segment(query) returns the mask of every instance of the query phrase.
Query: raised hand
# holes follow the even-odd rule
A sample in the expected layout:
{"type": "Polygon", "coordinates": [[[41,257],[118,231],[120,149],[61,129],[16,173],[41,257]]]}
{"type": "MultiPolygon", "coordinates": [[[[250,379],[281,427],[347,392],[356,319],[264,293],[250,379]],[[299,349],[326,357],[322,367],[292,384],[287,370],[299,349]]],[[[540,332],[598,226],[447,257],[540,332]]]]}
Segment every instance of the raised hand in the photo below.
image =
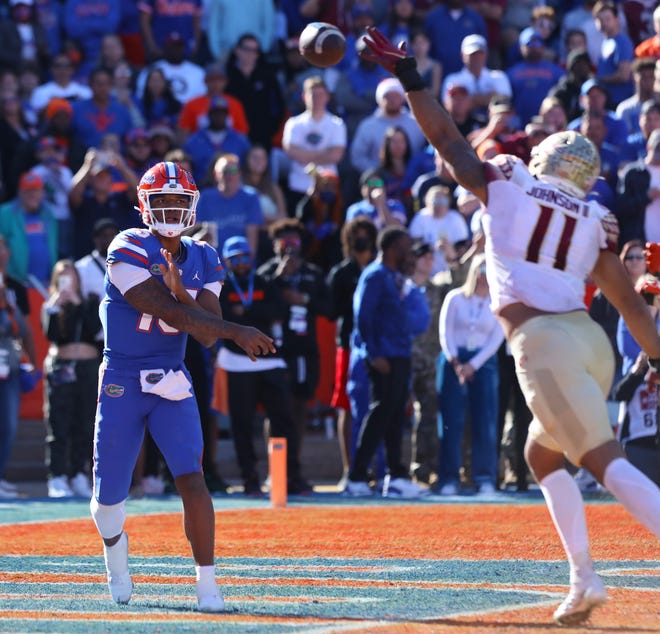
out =
{"type": "Polygon", "coordinates": [[[400,60],[408,58],[405,42],[401,42],[398,47],[388,40],[386,36],[377,28],[372,26],[367,28],[367,35],[362,37],[367,46],[359,54],[362,58],[380,65],[392,74],[396,74],[396,65],[400,60]]]}
{"type": "Polygon", "coordinates": [[[166,261],[167,265],[159,265],[163,278],[164,283],[176,298],[180,299],[183,294],[187,293],[183,285],[178,268],[171,253],[167,249],[161,248],[161,254],[166,261]]]}
{"type": "Polygon", "coordinates": [[[660,272],[660,243],[654,242],[647,242],[644,252],[646,259],[646,264],[649,272],[654,275],[660,272]]]}

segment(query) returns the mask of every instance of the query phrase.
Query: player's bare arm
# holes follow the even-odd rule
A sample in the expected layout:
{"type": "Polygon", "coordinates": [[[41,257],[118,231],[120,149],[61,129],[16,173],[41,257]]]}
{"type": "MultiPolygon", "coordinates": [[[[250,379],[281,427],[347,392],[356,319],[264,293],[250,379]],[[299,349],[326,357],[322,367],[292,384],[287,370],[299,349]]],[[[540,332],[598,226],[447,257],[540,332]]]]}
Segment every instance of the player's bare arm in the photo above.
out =
{"type": "Polygon", "coordinates": [[[275,351],[272,339],[255,328],[243,326],[225,321],[218,316],[178,302],[172,297],[166,286],[153,277],[128,290],[124,295],[125,300],[136,310],[161,319],[170,326],[189,334],[206,346],[213,345],[218,338],[233,340],[246,351],[249,358],[254,361],[258,356],[275,351]]]}
{"type": "Polygon", "coordinates": [[[660,338],[657,332],[655,323],[651,316],[647,306],[640,294],[635,291],[625,270],[618,256],[610,251],[602,251],[591,274],[592,278],[608,299],[620,313],[628,326],[632,335],[642,348],[650,357],[655,359],[660,358],[660,338]]]}
{"type": "Polygon", "coordinates": [[[376,27],[368,27],[364,40],[368,46],[360,55],[380,65],[394,75],[401,81],[414,116],[425,136],[448,164],[453,175],[457,182],[477,196],[483,203],[487,203],[487,181],[484,166],[470,145],[458,130],[445,109],[441,106],[424,86],[423,81],[417,72],[415,59],[407,55],[404,48],[396,48],[376,27]]]}

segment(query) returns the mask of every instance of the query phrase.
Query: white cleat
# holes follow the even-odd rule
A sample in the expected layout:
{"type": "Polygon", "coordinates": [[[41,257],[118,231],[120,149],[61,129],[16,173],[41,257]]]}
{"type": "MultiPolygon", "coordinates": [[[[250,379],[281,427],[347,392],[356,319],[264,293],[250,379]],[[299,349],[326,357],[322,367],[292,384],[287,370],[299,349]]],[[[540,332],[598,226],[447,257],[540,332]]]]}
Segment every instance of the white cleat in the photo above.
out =
{"type": "Polygon", "coordinates": [[[343,494],[349,497],[373,497],[374,492],[367,482],[359,481],[354,481],[347,479],[343,494]]]}
{"type": "Polygon", "coordinates": [[[427,488],[423,487],[406,478],[392,478],[386,474],[383,484],[383,497],[403,499],[417,499],[429,496],[432,492],[427,488]]]}
{"type": "Polygon", "coordinates": [[[48,487],[48,497],[53,498],[66,498],[73,497],[74,495],[65,476],[57,476],[49,479],[47,487],[48,487]]]}
{"type": "Polygon", "coordinates": [[[123,531],[120,539],[116,544],[110,547],[104,545],[104,554],[106,565],[108,585],[113,600],[119,604],[128,604],[131,598],[133,587],[133,583],[128,568],[128,535],[123,531]]]}
{"type": "Polygon", "coordinates": [[[556,624],[571,626],[580,624],[588,619],[593,609],[607,602],[608,599],[605,587],[600,577],[594,572],[587,582],[582,581],[572,584],[569,593],[566,598],[554,613],[553,617],[556,624]]]}
{"type": "Polygon", "coordinates": [[[91,499],[92,495],[92,491],[89,479],[87,477],[84,473],[77,473],[70,481],[70,489],[75,496],[82,497],[86,499],[91,499]]]}
{"type": "Polygon", "coordinates": [[[205,591],[200,588],[200,584],[197,585],[198,609],[201,612],[210,613],[221,612],[225,610],[225,605],[223,597],[221,593],[217,588],[209,594],[201,594],[205,591]]]}

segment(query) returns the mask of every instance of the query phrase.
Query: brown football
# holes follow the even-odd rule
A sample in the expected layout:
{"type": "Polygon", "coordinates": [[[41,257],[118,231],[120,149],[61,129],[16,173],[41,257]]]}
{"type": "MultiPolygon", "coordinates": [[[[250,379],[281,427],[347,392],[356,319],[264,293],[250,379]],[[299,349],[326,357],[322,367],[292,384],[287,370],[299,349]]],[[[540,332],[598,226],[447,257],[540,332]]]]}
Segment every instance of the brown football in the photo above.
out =
{"type": "Polygon", "coordinates": [[[343,58],[346,48],[346,41],[344,36],[338,28],[331,24],[323,22],[314,22],[307,25],[300,35],[299,42],[299,49],[302,56],[311,64],[318,67],[325,68],[336,64],[343,58]]]}

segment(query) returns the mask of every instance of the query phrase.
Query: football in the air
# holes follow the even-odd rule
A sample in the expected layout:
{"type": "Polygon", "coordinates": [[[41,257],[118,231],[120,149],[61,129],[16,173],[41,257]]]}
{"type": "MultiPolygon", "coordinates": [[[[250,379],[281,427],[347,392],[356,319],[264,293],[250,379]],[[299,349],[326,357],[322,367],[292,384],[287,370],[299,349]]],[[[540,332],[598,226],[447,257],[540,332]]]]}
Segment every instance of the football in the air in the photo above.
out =
{"type": "Polygon", "coordinates": [[[346,39],[339,29],[331,24],[323,22],[314,22],[307,25],[302,32],[299,39],[299,50],[302,56],[310,63],[315,66],[325,68],[336,64],[343,58],[346,48],[346,39]]]}

